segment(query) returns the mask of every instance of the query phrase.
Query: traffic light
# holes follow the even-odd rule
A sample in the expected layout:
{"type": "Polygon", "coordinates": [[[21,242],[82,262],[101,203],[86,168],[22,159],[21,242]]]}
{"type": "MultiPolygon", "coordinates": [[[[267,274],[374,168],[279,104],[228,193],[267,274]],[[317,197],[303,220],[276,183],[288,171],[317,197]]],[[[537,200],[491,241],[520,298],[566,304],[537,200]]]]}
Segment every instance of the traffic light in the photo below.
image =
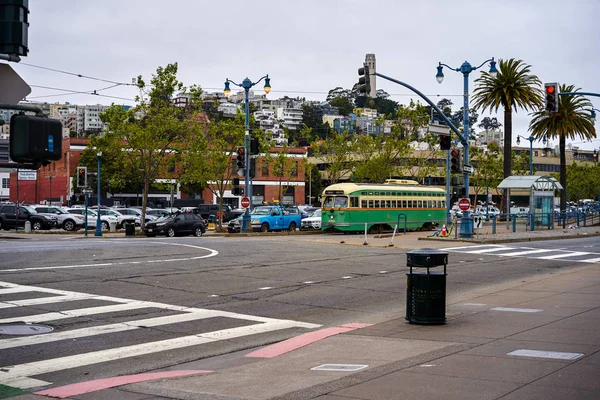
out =
{"type": "Polygon", "coordinates": [[[461,153],[459,149],[455,148],[452,148],[450,152],[450,166],[451,172],[461,172],[461,153]]]}
{"type": "Polygon", "coordinates": [[[558,94],[559,90],[558,83],[545,83],[545,111],[549,113],[558,113],[558,94]]]}
{"type": "Polygon", "coordinates": [[[13,0],[9,1],[0,1],[0,22],[0,53],[12,55],[27,56],[28,50],[28,29],[29,25],[28,18],[28,0],[13,0]]]}
{"type": "Polygon", "coordinates": [[[249,176],[250,178],[254,178],[256,175],[256,160],[255,158],[251,158],[250,161],[250,165],[249,176]]]}
{"type": "Polygon", "coordinates": [[[240,195],[240,187],[239,189],[240,179],[238,178],[233,178],[232,189],[231,191],[233,195],[240,195]]]}
{"type": "Polygon", "coordinates": [[[253,136],[250,140],[250,154],[253,155],[258,155],[259,153],[259,142],[258,138],[254,137],[253,136]]]}
{"type": "Polygon", "coordinates": [[[31,163],[40,162],[47,165],[50,161],[55,161],[60,160],[62,153],[62,124],[59,120],[21,114],[15,114],[11,117],[10,124],[10,157],[14,162],[21,163],[31,163]]]}
{"type": "Polygon", "coordinates": [[[79,188],[83,188],[87,187],[87,167],[77,167],[76,172],[76,186],[79,188]]]}
{"type": "Polygon", "coordinates": [[[451,142],[450,135],[441,135],[439,136],[440,142],[440,149],[443,150],[450,150],[451,146],[451,142]]]}
{"type": "Polygon", "coordinates": [[[237,152],[237,162],[236,164],[239,169],[244,169],[245,167],[245,148],[243,147],[238,147],[237,152]]]}
{"type": "Polygon", "coordinates": [[[370,73],[369,68],[365,63],[363,67],[358,69],[359,80],[358,83],[358,92],[364,95],[368,97],[371,91],[370,80],[370,73]]]}

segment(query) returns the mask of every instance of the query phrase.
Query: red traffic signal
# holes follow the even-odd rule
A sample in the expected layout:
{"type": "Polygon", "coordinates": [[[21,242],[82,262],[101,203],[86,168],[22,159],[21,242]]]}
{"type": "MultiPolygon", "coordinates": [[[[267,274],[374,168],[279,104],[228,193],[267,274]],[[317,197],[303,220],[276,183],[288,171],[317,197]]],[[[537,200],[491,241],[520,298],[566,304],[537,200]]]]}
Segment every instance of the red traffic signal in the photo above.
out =
{"type": "Polygon", "coordinates": [[[237,152],[238,155],[243,156],[245,152],[245,148],[243,147],[238,147],[237,152]]]}
{"type": "Polygon", "coordinates": [[[458,157],[459,155],[459,151],[456,149],[452,149],[451,152],[451,157],[458,157]]]}
{"type": "Polygon", "coordinates": [[[548,113],[558,113],[559,104],[558,97],[558,83],[545,83],[545,111],[548,113]]]}
{"type": "Polygon", "coordinates": [[[553,86],[547,86],[546,89],[546,93],[551,94],[553,94],[555,91],[555,87],[553,86]]]}

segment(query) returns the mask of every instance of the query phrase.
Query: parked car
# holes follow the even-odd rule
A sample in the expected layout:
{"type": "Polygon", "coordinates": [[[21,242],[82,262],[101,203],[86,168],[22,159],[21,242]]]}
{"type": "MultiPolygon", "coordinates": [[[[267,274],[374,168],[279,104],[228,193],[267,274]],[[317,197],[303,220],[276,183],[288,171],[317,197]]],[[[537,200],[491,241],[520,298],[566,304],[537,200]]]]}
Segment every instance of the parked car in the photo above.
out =
{"type": "MultiPolygon", "coordinates": [[[[141,221],[139,217],[131,215],[124,215],[117,211],[112,209],[104,208],[100,209],[101,218],[104,222],[104,216],[108,216],[116,218],[116,226],[118,230],[124,227],[125,223],[133,223],[136,227],[141,225],[140,221],[141,221]]],[[[111,220],[106,220],[110,224],[111,220]]],[[[94,209],[94,213],[98,210],[94,209]]]]}
{"type": "MultiPolygon", "coordinates": [[[[87,228],[89,229],[93,229],[96,227],[97,221],[97,215],[95,212],[88,208],[87,213],[87,228]]],[[[86,214],[85,213],[85,208],[68,208],[65,210],[69,213],[79,215],[81,215],[83,218],[86,214]]],[[[85,221],[84,219],[84,223],[85,225],[85,221]]]]}
{"type": "Polygon", "coordinates": [[[494,216],[498,217],[500,215],[500,211],[497,207],[493,206],[489,206],[486,211],[486,206],[480,206],[476,208],[475,213],[476,214],[494,216]]]}
{"type": "Polygon", "coordinates": [[[314,211],[318,209],[319,208],[315,207],[308,205],[309,206],[306,205],[302,206],[298,206],[297,208],[300,210],[302,219],[309,217],[314,211]]]}
{"type": "Polygon", "coordinates": [[[321,230],[321,225],[322,209],[316,209],[311,213],[310,213],[308,217],[302,219],[300,230],[321,230]]]}
{"type": "Polygon", "coordinates": [[[165,216],[169,216],[169,215],[177,213],[177,211],[172,211],[168,209],[152,209],[150,210],[146,210],[146,214],[149,215],[155,216],[159,218],[165,216]]]}
{"type": "Polygon", "coordinates": [[[222,207],[220,212],[218,204],[200,204],[194,208],[193,212],[199,215],[204,219],[208,220],[212,218],[217,220],[221,212],[223,216],[223,222],[227,222],[234,218],[234,215],[230,206],[225,204],[222,207]]]}
{"type": "Polygon", "coordinates": [[[39,214],[33,207],[25,205],[4,204],[0,206],[0,228],[6,230],[18,228],[24,228],[26,221],[30,221],[32,230],[48,230],[57,227],[58,221],[56,216],[39,214]]]}
{"type": "MultiPolygon", "coordinates": [[[[252,230],[255,231],[267,232],[277,230],[288,230],[293,231],[301,225],[301,217],[300,212],[297,207],[290,207],[284,208],[280,206],[257,206],[250,214],[252,230]]],[[[240,232],[242,223],[243,216],[230,221],[228,225],[228,232],[233,233],[240,232]]]]}
{"type": "MultiPolygon", "coordinates": [[[[114,210],[124,215],[134,216],[139,218],[141,222],[142,213],[140,209],[134,208],[115,208],[114,210]]],[[[152,215],[146,214],[145,217],[145,223],[152,222],[150,221],[154,221],[158,218],[157,217],[152,215]]]]}
{"type": "Polygon", "coordinates": [[[76,214],[70,213],[66,210],[60,207],[55,206],[37,205],[31,206],[39,213],[43,215],[54,215],[57,219],[57,225],[62,228],[66,231],[74,231],[83,228],[85,224],[85,221],[83,215],[76,214]]]}
{"type": "Polygon", "coordinates": [[[206,226],[203,219],[199,215],[192,213],[180,213],[180,214],[162,217],[157,220],[149,222],[144,225],[144,234],[149,237],[154,237],[161,234],[164,234],[169,237],[173,237],[185,234],[192,234],[198,237],[202,236],[206,230],[206,226]]]}

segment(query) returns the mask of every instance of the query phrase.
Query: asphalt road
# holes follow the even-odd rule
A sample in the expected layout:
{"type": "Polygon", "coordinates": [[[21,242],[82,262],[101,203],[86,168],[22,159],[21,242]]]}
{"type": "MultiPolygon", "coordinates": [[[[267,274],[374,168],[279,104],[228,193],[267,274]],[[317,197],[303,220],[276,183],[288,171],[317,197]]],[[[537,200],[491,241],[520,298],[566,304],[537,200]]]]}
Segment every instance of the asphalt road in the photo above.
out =
{"type": "MultiPolygon", "coordinates": [[[[325,242],[313,236],[252,237],[78,239],[0,240],[0,323],[38,322],[55,329],[49,334],[20,336],[0,335],[0,383],[24,387],[46,387],[47,383],[64,384],[124,374],[132,374],[252,348],[300,334],[319,326],[328,327],[350,322],[375,323],[402,312],[405,296],[406,253],[398,248],[382,248],[325,242]]],[[[485,287],[558,269],[576,267],[600,258],[597,238],[500,245],[459,246],[450,250],[447,284],[448,299],[485,287]]]]}

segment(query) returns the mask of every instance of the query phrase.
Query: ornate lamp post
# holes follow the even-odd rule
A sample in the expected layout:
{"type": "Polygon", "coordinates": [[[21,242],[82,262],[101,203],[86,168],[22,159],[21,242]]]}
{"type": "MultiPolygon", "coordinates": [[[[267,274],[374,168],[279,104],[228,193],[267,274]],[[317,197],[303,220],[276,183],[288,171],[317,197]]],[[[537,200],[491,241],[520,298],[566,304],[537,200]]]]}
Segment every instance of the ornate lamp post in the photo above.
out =
{"type": "MultiPolygon", "coordinates": [[[[532,154],[533,156],[532,147],[533,142],[536,138],[532,136],[526,137],[519,135],[517,135],[517,142],[516,140],[517,145],[520,145],[520,138],[522,138],[529,141],[530,143],[529,163],[530,175],[533,175],[532,160],[532,154]]],[[[545,135],[543,139],[543,144],[545,145],[547,141],[545,135]]]]}
{"type": "Polygon", "coordinates": [[[97,154],[97,220],[95,232],[94,236],[102,236],[102,228],[100,210],[100,204],[101,196],[100,192],[101,174],[101,157],[102,153],[100,150],[97,154]]]}
{"type": "Polygon", "coordinates": [[[245,160],[244,177],[245,181],[244,196],[248,197],[250,201],[250,205],[243,214],[242,221],[241,231],[252,231],[250,220],[250,211],[252,207],[252,196],[249,176],[250,164],[249,144],[250,140],[249,125],[249,90],[264,79],[265,81],[264,90],[267,95],[271,89],[269,76],[265,75],[255,82],[253,82],[248,78],[244,79],[241,84],[236,83],[227,78],[225,82],[224,94],[227,96],[231,93],[230,84],[243,88],[245,92],[245,141],[244,148],[245,160]]]}
{"type": "MultiPolygon", "coordinates": [[[[464,94],[463,117],[463,133],[466,143],[463,143],[464,149],[464,164],[468,166],[469,160],[469,146],[468,142],[469,134],[469,100],[468,77],[471,72],[478,69],[488,62],[490,62],[490,68],[489,73],[494,78],[497,74],[496,63],[493,57],[485,61],[480,65],[474,68],[469,62],[465,61],[460,68],[453,68],[445,64],[440,62],[437,68],[436,80],[441,84],[444,78],[443,67],[445,67],[451,70],[462,73],[464,78],[464,94]]],[[[465,173],[464,179],[465,185],[465,197],[469,199],[469,174],[465,173]]]]}

